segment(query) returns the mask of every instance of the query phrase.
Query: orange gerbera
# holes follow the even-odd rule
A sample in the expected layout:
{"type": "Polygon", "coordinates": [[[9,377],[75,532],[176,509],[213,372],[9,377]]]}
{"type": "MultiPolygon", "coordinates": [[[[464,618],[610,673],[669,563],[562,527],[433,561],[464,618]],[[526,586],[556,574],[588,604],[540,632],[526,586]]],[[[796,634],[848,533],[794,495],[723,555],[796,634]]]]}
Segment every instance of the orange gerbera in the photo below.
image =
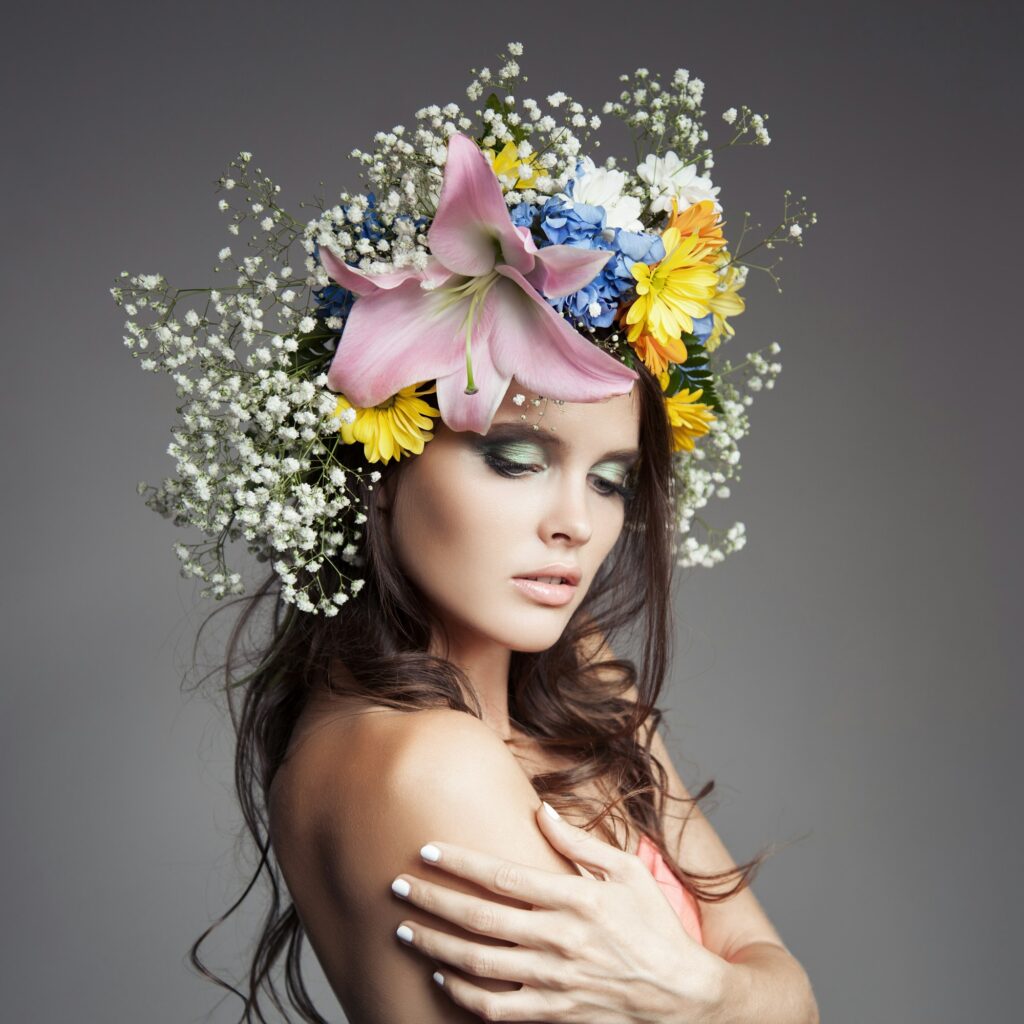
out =
{"type": "Polygon", "coordinates": [[[687,350],[681,338],[672,338],[665,342],[658,340],[653,334],[643,333],[634,341],[630,342],[631,346],[649,370],[656,375],[665,372],[670,362],[680,364],[685,362],[687,358],[687,350]]]}
{"type": "Polygon", "coordinates": [[[682,236],[689,236],[696,232],[707,253],[704,258],[705,262],[713,263],[719,249],[727,243],[722,232],[722,224],[711,200],[702,200],[679,212],[677,208],[677,199],[672,197],[672,214],[667,227],[676,227],[682,236]]]}

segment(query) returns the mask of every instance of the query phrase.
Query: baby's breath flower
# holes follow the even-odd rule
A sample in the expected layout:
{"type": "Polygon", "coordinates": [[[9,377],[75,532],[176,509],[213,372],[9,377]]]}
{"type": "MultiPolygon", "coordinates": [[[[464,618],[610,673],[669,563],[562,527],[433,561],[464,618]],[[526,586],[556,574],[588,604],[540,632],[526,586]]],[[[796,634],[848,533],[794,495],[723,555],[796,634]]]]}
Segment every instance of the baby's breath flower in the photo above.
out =
{"type": "MultiPolygon", "coordinates": [[[[184,577],[198,579],[214,599],[244,591],[241,575],[226,567],[226,543],[241,540],[257,560],[273,566],[282,600],[310,613],[332,616],[361,591],[366,497],[382,475],[354,458],[338,461],[341,430],[358,418],[327,386],[327,371],[345,328],[351,298],[337,288],[316,256],[317,246],[330,245],[345,261],[371,274],[409,267],[423,271],[431,258],[428,229],[439,200],[450,137],[461,131],[495,152],[512,142],[499,177],[508,211],[527,220],[554,196],[570,211],[569,189],[584,159],[591,161],[586,203],[640,210],[635,226],[652,235],[663,233],[675,198],[677,217],[699,200],[717,195],[707,174],[716,165],[702,106],[704,82],[681,68],[666,82],[645,67],[619,77],[618,97],[598,108],[628,123],[640,153],[638,162],[595,157],[602,118],[560,90],[547,94],[548,114],[534,98],[517,96],[523,44],[511,41],[492,66],[474,70],[465,95],[473,103],[494,91],[498,102],[465,112],[454,102],[417,109],[414,124],[374,133],[372,151],[351,150],[366,188],[317,203],[319,214],[302,223],[284,211],[275,197],[282,191],[242,151],[218,180],[219,189],[238,192],[238,202],[217,199],[220,212],[232,211],[227,231],[237,237],[248,220],[264,234],[251,233],[250,253],[234,258],[230,245],[218,252],[219,288],[176,290],[159,274],[121,274],[111,294],[128,317],[121,339],[143,370],[164,372],[173,380],[182,404],[167,450],[176,470],[159,485],[138,484],[148,506],[206,539],[174,547],[184,577]]],[[[734,332],[730,321],[744,305],[740,293],[750,264],[723,248],[710,309],[715,327],[705,346],[711,378],[703,381],[716,414],[692,451],[676,453],[678,559],[681,565],[714,565],[746,543],[743,523],[717,530],[698,514],[714,496],[726,500],[740,467],[740,443],[749,429],[748,410],[758,392],[772,389],[781,369],[777,342],[733,365],[720,354],[734,332]]],[[[599,327],[610,306],[599,292],[581,297],[568,316],[594,343],[620,356],[627,345],[618,325],[599,327]]],[[[803,245],[803,235],[817,217],[787,191],[781,223],[760,244],[770,249],[783,244],[803,245]]],[[[767,116],[740,105],[721,114],[737,145],[768,145],[767,116]]],[[[731,241],[744,256],[751,251],[745,214],[731,241]]],[[[610,304],[631,303],[636,294],[627,290],[610,304]]]]}

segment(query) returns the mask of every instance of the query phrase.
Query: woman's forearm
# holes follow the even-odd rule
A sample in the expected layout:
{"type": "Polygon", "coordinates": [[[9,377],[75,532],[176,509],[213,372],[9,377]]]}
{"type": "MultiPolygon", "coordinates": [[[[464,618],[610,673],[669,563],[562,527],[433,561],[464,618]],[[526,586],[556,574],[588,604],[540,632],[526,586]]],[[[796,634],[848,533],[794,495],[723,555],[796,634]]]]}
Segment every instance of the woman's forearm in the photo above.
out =
{"type": "Polygon", "coordinates": [[[819,1011],[807,973],[796,959],[784,949],[770,942],[756,942],[742,948],[725,964],[718,1002],[708,1019],[708,1024],[820,1024],[819,1011]]]}

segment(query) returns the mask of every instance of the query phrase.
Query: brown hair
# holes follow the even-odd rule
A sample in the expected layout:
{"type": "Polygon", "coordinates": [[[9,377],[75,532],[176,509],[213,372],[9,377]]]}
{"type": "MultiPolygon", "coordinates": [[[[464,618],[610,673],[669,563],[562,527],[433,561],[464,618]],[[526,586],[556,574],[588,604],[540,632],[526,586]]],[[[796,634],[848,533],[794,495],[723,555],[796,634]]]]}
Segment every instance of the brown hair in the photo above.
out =
{"type": "MultiPolygon", "coordinates": [[[[281,601],[277,577],[272,574],[254,594],[225,606],[243,605],[228,640],[223,670],[228,707],[236,734],[235,784],[248,834],[259,851],[259,863],[239,899],[194,942],[190,960],[201,973],[244,1000],[242,1021],[264,1020],[259,991],[264,987],[274,1007],[289,1017],[270,970],[285,952],[285,989],[292,1006],[304,1021],[327,1024],[313,1005],[303,981],[300,962],[305,933],[293,902],[282,906],[281,874],[273,857],[266,811],[271,784],[286,752],[292,729],[311,691],[324,688],[404,710],[445,707],[481,716],[468,680],[454,664],[426,652],[432,633],[442,625],[425,617],[423,595],[399,567],[375,502],[365,493],[368,517],[362,538],[365,586],[333,619],[304,613],[281,601]],[[197,955],[205,938],[241,905],[265,869],[270,885],[270,901],[249,969],[247,995],[212,973],[197,955]],[[270,622],[261,626],[257,612],[270,600],[270,622]],[[242,642],[249,631],[257,637],[248,650],[242,642]]],[[[711,875],[688,875],[668,852],[660,822],[667,798],[665,771],[651,756],[651,740],[663,714],[656,706],[670,659],[675,481],[672,469],[671,437],[658,380],[639,364],[640,457],[621,535],[557,643],[541,653],[511,652],[508,699],[510,717],[519,729],[573,766],[531,777],[536,793],[557,808],[584,808],[591,826],[613,841],[603,819],[616,814],[653,839],[684,886],[701,901],[725,901],[751,883],[766,853],[732,870],[711,875]],[[644,653],[639,668],[629,659],[596,659],[595,652],[627,629],[644,653]],[[573,794],[575,789],[591,779],[608,790],[611,799],[601,806],[573,794]],[[706,884],[732,879],[736,883],[723,893],[706,884]]],[[[403,458],[384,465],[379,487],[410,462],[403,458]]],[[[711,779],[690,802],[696,804],[715,788],[711,779]]],[[[198,638],[216,611],[203,622],[198,638]]]]}

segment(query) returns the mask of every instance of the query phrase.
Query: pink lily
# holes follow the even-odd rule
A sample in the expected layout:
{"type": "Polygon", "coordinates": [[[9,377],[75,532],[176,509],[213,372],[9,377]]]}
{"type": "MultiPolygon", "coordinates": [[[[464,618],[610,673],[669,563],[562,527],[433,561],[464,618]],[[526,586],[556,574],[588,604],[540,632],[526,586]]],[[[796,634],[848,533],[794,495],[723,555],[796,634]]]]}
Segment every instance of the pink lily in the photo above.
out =
{"type": "Polygon", "coordinates": [[[452,429],[486,433],[513,376],[523,387],[550,398],[581,402],[594,401],[629,392],[638,374],[582,336],[543,299],[568,296],[591,282],[612,253],[557,244],[537,249],[527,228],[514,226],[493,168],[474,141],[459,133],[451,135],[437,211],[428,232],[429,256],[425,269],[404,268],[374,275],[351,267],[322,244],[318,253],[330,278],[357,295],[328,371],[328,386],[362,409],[379,404],[410,384],[436,379],[440,417],[452,429]]]}

